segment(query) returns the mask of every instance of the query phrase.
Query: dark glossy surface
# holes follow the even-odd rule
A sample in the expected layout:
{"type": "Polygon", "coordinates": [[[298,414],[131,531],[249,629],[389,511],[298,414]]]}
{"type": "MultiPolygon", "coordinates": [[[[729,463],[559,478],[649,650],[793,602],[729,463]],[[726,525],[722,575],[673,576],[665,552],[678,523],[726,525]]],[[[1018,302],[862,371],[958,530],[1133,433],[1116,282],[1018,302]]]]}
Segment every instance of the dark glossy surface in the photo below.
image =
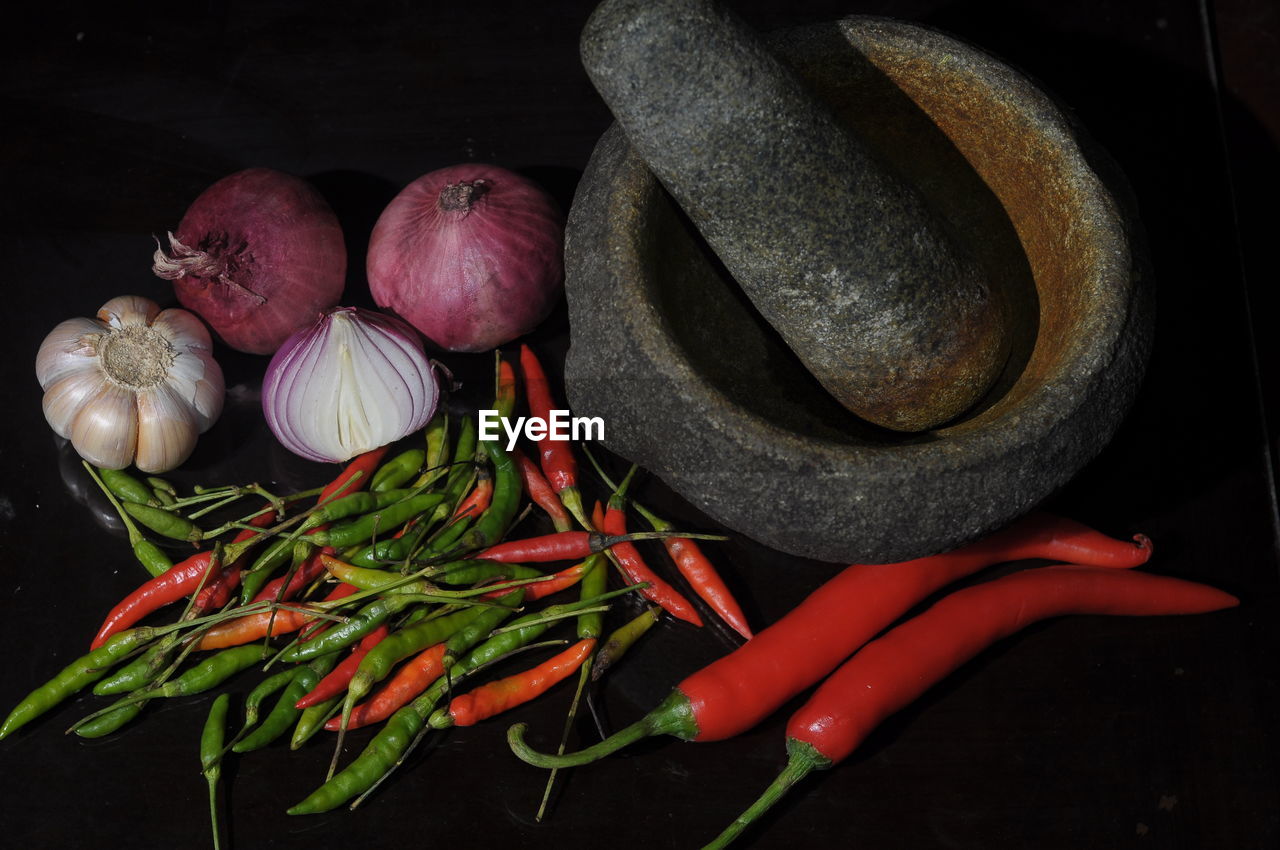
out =
{"type": "MultiPolygon", "coordinates": [[[[1249,57],[1277,31],[1260,3],[1224,3],[1221,94],[1206,69],[1206,31],[1198,4],[1165,0],[1129,3],[816,2],[742,4],[745,16],[763,28],[824,19],[849,11],[893,15],[947,29],[1027,70],[1069,105],[1126,170],[1138,197],[1155,265],[1160,300],[1155,358],[1137,407],[1110,448],[1052,502],[1055,508],[1121,536],[1144,530],[1157,541],[1156,570],[1213,582],[1243,597],[1240,610],[1197,618],[1146,620],[1079,618],[1040,625],[987,653],[882,728],[850,763],[809,781],[742,843],[741,847],[1258,848],[1280,844],[1277,657],[1280,642],[1275,499],[1268,448],[1275,448],[1276,366],[1273,335],[1259,317],[1262,374],[1256,370],[1240,258],[1256,267],[1268,218],[1246,202],[1274,186],[1275,76],[1249,57]],[[1233,211],[1229,161],[1241,205],[1233,211]]],[[[212,180],[241,167],[263,164],[310,176],[334,203],[352,246],[348,301],[362,302],[364,234],[397,188],[427,170],[473,157],[525,170],[565,202],[608,115],[578,67],[575,40],[591,4],[307,4],[213,4],[110,14],[103,4],[42,4],[38,21],[6,22],[0,64],[0,264],[9,311],[3,370],[10,401],[0,425],[0,639],[8,649],[0,684],[0,711],[82,652],[108,607],[144,577],[121,538],[101,526],[64,483],[59,464],[75,473],[43,422],[31,364],[42,336],[64,317],[90,314],[110,296],[132,291],[173,303],[167,287],[149,274],[150,234],[174,226],[188,201],[212,180]]],[[[438,736],[363,810],[294,820],[282,814],[322,777],[330,751],[322,742],[293,754],[279,746],[228,763],[225,773],[232,847],[343,846],[700,847],[754,797],[781,765],[785,711],[739,740],[702,746],[657,740],[570,775],[548,822],[532,824],[544,777],[506,752],[503,720],[438,736]]],[[[6,846],[92,848],[207,847],[209,830],[196,746],[208,699],[174,700],[114,737],[88,743],[60,732],[100,702],[81,696],[0,744],[0,821],[6,846]]],[[[282,489],[317,483],[327,472],[277,448],[262,425],[255,398],[265,360],[219,352],[232,392],[227,413],[175,479],[185,484],[269,480],[282,489]]],[[[684,675],[732,646],[724,631],[664,622],[599,694],[615,727],[636,717],[684,675]]],[[[757,626],[776,620],[835,567],[794,561],[737,541],[715,549],[757,626]]],[[[521,711],[537,743],[551,747],[569,697],[564,690],[521,711]]],[[[486,360],[448,357],[468,380],[460,404],[482,399],[486,360]]],[[[568,328],[561,312],[534,338],[550,363],[565,349],[568,328]]],[[[643,494],[685,525],[711,527],[651,482],[643,494]]]]}

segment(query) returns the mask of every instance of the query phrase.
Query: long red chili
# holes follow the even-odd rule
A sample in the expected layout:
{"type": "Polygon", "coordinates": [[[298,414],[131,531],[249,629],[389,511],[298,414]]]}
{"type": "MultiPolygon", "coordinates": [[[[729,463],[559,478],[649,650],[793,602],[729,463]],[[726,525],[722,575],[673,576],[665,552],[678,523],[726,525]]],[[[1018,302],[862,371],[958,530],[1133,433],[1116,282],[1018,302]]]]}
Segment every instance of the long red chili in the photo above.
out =
{"type": "Polygon", "coordinates": [[[470,726],[534,699],[579,670],[594,648],[596,639],[587,637],[536,667],[484,685],[454,698],[445,712],[436,712],[429,724],[436,728],[449,725],[470,726]]]}
{"type": "MultiPolygon", "coordinates": [[[[577,484],[577,462],[568,442],[543,438],[538,444],[541,468],[545,478],[568,510],[586,527],[588,523],[577,484]]],[[[555,407],[547,379],[540,363],[528,345],[522,345],[520,353],[521,371],[524,379],[527,404],[531,415],[550,423],[551,411],[555,407]]]]}
{"type": "Polygon", "coordinates": [[[1112,567],[1134,567],[1150,557],[1150,543],[1143,538],[1137,545],[1113,540],[1071,521],[1041,515],[1025,519],[990,538],[950,552],[897,564],[850,566],[822,585],[786,616],[731,653],[683,680],[667,699],[639,721],[580,753],[550,756],[533,751],[522,741],[523,727],[513,727],[508,739],[518,756],[540,767],[565,767],[588,762],[650,735],[670,734],[685,740],[708,741],[725,739],[751,728],[796,694],[820,680],[860,646],[940,587],[992,564],[1031,558],[1059,559],[1068,551],[1076,562],[1112,567]]]}
{"type": "MultiPolygon", "coordinates": [[[[619,543],[612,548],[613,559],[630,584],[647,583],[640,593],[675,617],[701,627],[703,623],[700,616],[690,602],[672,586],[656,574],[645,562],[633,543],[619,543]]],[[[597,503],[593,521],[609,535],[624,536],[627,532],[625,515],[619,495],[615,494],[610,500],[608,511],[603,511],[597,503]]]]}
{"type": "Polygon", "coordinates": [[[932,686],[987,647],[1037,621],[1067,614],[1146,616],[1202,613],[1236,606],[1236,597],[1211,587],[1177,579],[1146,574],[1076,566],[1054,566],[1017,573],[956,592],[865,646],[826,680],[787,725],[787,766],[761,798],[704,850],[720,850],[812,770],[829,768],[849,756],[884,719],[914,701],[932,686]]]}
{"type": "MultiPolygon", "coordinates": [[[[204,578],[209,571],[212,552],[200,552],[173,566],[170,570],[145,582],[119,602],[109,613],[91,644],[91,649],[98,649],[113,635],[133,625],[146,616],[164,606],[180,600],[200,586],[203,580],[206,585],[216,577],[204,578]]],[[[258,533],[256,529],[270,524],[274,519],[274,513],[268,512],[250,520],[255,529],[243,529],[234,538],[233,543],[242,543],[258,533]]]]}
{"type": "MultiPolygon", "coordinates": [[[[391,679],[370,699],[354,708],[347,726],[348,730],[359,728],[385,720],[424,691],[444,673],[443,661],[446,648],[446,643],[440,643],[424,650],[399,669],[391,679]]],[[[332,731],[339,731],[342,717],[335,717],[326,722],[325,729],[332,731]]]]}
{"type": "Polygon", "coordinates": [[[360,662],[368,652],[390,633],[386,624],[382,624],[365,636],[353,651],[316,685],[316,687],[297,701],[296,708],[303,709],[321,703],[338,696],[344,692],[357,671],[360,662]]]}
{"type": "Polygon", "coordinates": [[[568,531],[572,529],[572,520],[565,507],[537,466],[519,449],[508,452],[516,462],[526,491],[533,502],[539,506],[549,516],[558,532],[568,531]]]}

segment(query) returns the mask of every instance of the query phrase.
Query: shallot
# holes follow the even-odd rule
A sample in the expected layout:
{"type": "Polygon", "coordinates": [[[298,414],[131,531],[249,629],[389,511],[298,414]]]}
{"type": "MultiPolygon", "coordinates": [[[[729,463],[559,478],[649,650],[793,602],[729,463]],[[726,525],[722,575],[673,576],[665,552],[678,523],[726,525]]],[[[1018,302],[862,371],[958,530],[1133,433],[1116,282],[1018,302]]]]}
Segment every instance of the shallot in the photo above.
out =
{"type": "Polygon", "coordinates": [[[374,301],[410,322],[436,346],[453,351],[484,351],[501,345],[531,331],[549,314],[563,290],[563,218],[551,196],[527,179],[495,165],[464,164],[433,171],[410,184],[384,210],[373,231],[368,249],[367,274],[374,301]]]}
{"type": "Polygon", "coordinates": [[[267,168],[250,168],[221,179],[204,191],[190,206],[175,233],[168,233],[168,246],[158,246],[154,256],[153,273],[173,282],[180,304],[200,315],[228,346],[252,354],[271,354],[297,329],[313,321],[318,313],[337,304],[343,291],[346,268],[346,250],[339,222],[328,204],[315,188],[303,179],[267,168]]]}

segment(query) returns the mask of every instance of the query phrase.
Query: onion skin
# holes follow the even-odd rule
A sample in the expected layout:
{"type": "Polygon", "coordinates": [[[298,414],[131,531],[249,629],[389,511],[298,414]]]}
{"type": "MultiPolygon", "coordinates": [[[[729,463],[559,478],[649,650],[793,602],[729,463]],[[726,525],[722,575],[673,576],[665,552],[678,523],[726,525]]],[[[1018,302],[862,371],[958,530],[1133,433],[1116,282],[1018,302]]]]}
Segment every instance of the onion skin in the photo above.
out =
{"type": "Polygon", "coordinates": [[[157,264],[157,274],[173,280],[179,303],[201,316],[227,345],[242,352],[271,355],[297,329],[312,322],[320,312],[337,304],[343,292],[347,260],[342,230],[330,206],[313,186],[300,178],[267,168],[251,168],[222,178],[197,197],[184,216],[175,235],[181,244],[209,255],[213,266],[224,270],[221,275],[206,269],[163,273],[157,264]]]}
{"type": "Polygon", "coordinates": [[[533,330],[551,311],[563,291],[563,217],[553,199],[542,189],[518,174],[494,165],[470,163],[433,171],[410,184],[384,210],[373,230],[367,256],[367,274],[374,301],[414,325],[433,345],[449,351],[474,352],[495,348],[533,330]],[[446,209],[440,195],[447,187],[484,181],[466,209],[446,209]]]}

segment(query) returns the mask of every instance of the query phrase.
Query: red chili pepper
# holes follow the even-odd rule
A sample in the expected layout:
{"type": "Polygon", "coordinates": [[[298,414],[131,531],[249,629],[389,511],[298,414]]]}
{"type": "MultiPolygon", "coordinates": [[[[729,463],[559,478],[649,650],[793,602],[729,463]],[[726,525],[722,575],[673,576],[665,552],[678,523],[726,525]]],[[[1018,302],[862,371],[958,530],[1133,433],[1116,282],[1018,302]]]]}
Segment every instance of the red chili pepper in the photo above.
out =
{"type": "MultiPolygon", "coordinates": [[[[584,561],[550,575],[543,579],[522,586],[524,591],[523,603],[536,601],[559,592],[568,588],[580,581],[585,573],[588,562],[584,561]]],[[[492,591],[483,595],[483,599],[498,598],[510,592],[510,588],[492,591]]]]}
{"type": "MultiPolygon", "coordinates": [[[[701,627],[703,623],[700,616],[689,601],[672,586],[653,572],[644,561],[637,548],[632,543],[620,543],[611,548],[612,559],[630,584],[646,582],[647,586],[640,590],[641,594],[677,618],[701,627]]],[[[619,493],[612,496],[606,513],[597,502],[592,520],[608,534],[622,536],[627,533],[625,515],[619,493]]]]}
{"type": "Polygon", "coordinates": [[[608,535],[600,532],[568,531],[505,542],[489,548],[474,556],[476,559],[500,561],[506,563],[540,563],[581,559],[623,543],[639,540],[660,539],[670,535],[654,532],[633,533],[620,536],[608,535]]]}
{"type": "Polygon", "coordinates": [[[297,701],[296,708],[303,709],[338,696],[344,692],[357,671],[360,662],[368,652],[389,634],[389,629],[386,624],[382,624],[365,636],[347,658],[341,662],[317,684],[315,688],[297,701]]]}
{"type": "MultiPolygon", "coordinates": [[[[188,595],[203,584],[202,591],[212,585],[209,600],[211,605],[220,591],[217,584],[217,576],[204,577],[209,570],[212,552],[200,552],[175,565],[166,572],[145,582],[119,602],[109,613],[91,644],[91,649],[97,649],[113,635],[133,625],[149,614],[188,595]]],[[[256,529],[270,525],[275,517],[274,512],[268,512],[250,520],[255,529],[242,529],[233,540],[233,544],[245,542],[258,533],[256,529]]]]}
{"type": "Polygon", "coordinates": [[[323,547],[310,555],[294,572],[284,593],[280,592],[285,580],[285,575],[266,583],[253,599],[252,603],[270,600],[285,601],[292,598],[325,572],[324,566],[321,560],[322,555],[332,555],[337,551],[331,547],[323,547]]]}
{"type": "Polygon", "coordinates": [[[526,491],[534,502],[549,516],[558,532],[569,531],[572,527],[572,519],[562,503],[536,465],[518,448],[509,453],[516,462],[526,491]]]}
{"type": "MultiPolygon", "coordinates": [[[[354,708],[347,726],[348,730],[381,722],[414,699],[444,674],[444,659],[446,644],[440,643],[424,650],[397,671],[395,675],[370,699],[354,708]]],[[[326,722],[325,729],[338,732],[341,727],[341,717],[335,717],[326,722]]]]}
{"type": "MultiPolygon", "coordinates": [[[[585,527],[589,527],[577,485],[577,462],[568,442],[549,439],[541,439],[538,446],[542,472],[548,482],[565,506],[585,527]]],[[[549,423],[554,403],[545,374],[540,363],[528,345],[522,345],[520,353],[521,370],[524,378],[527,404],[531,415],[549,423]]]]}
{"type": "Polygon", "coordinates": [[[494,489],[494,481],[487,469],[483,469],[478,472],[475,484],[471,492],[465,500],[459,504],[453,515],[452,521],[475,517],[481,514],[488,508],[491,501],[494,489]]]}
{"type": "Polygon", "coordinates": [[[217,576],[211,579],[199,593],[193,605],[193,610],[199,615],[221,608],[230,600],[232,595],[240,584],[242,567],[238,563],[224,570],[217,576]]]}
{"type": "Polygon", "coordinates": [[[353,459],[336,478],[325,487],[318,499],[317,504],[322,504],[334,498],[348,495],[368,486],[377,467],[389,448],[385,446],[364,453],[353,459]],[[359,479],[349,486],[345,485],[359,474],[359,479]]]}
{"type": "Polygon", "coordinates": [[[725,739],[751,728],[795,695],[824,677],[851,653],[937,589],[992,564],[1031,558],[1059,559],[1064,551],[1073,551],[1075,560],[1099,566],[1128,567],[1144,562],[1151,552],[1145,537],[1136,545],[1110,539],[1071,521],[1035,515],[990,538],[950,552],[897,564],[849,566],[823,585],[786,616],[731,653],[683,680],[668,697],[645,717],[602,742],[578,753],[553,758],[530,750],[513,730],[510,740],[518,756],[540,767],[566,767],[588,762],[651,734],[670,734],[685,740],[710,741],[725,739]]]}
{"type": "MultiPolygon", "coordinates": [[[[328,602],[341,599],[356,593],[360,589],[344,582],[333,588],[323,601],[328,602]]],[[[305,629],[299,638],[299,642],[305,642],[317,636],[326,629],[330,621],[318,621],[305,629]]]]}
{"type": "MultiPolygon", "coordinates": [[[[541,695],[554,685],[577,672],[593,650],[596,642],[593,637],[582,640],[545,662],[531,669],[481,686],[452,700],[447,711],[448,721],[457,726],[469,726],[525,703],[541,695]]],[[[447,725],[443,717],[433,719],[432,726],[447,725]]]]}
{"type": "MultiPolygon", "coordinates": [[[[741,608],[716,569],[695,541],[681,537],[668,537],[661,542],[681,574],[698,595],[725,622],[746,639],[751,639],[752,634],[741,608]]],[[[655,531],[673,531],[673,524],[655,515],[633,500],[633,505],[655,531]]]]}
{"type": "Polygon", "coordinates": [[[987,647],[1037,621],[1067,614],[1146,616],[1202,613],[1236,606],[1236,597],[1208,586],[1172,578],[1092,567],[1053,566],[1021,572],[956,592],[864,647],[826,680],[787,725],[788,764],[762,797],[704,850],[722,849],[811,770],[828,768],[848,757],[884,719],[919,698],[925,691],[987,647]]]}

